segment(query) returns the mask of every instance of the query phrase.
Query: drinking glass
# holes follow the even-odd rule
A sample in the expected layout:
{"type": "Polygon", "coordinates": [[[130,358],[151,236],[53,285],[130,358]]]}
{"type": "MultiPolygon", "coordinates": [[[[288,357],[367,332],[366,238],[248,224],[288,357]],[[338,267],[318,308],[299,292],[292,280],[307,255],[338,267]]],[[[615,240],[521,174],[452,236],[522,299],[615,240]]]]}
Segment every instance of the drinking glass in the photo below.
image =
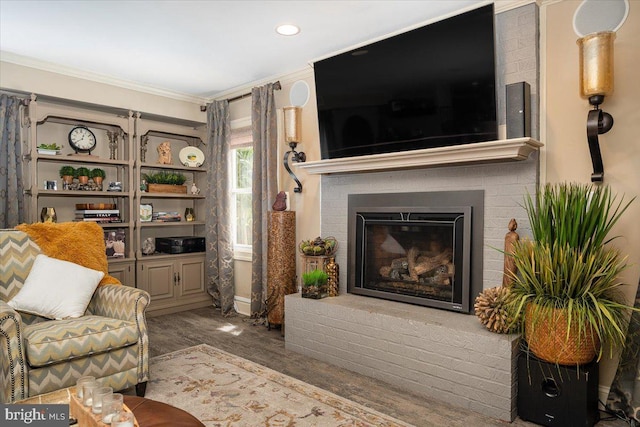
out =
{"type": "Polygon", "coordinates": [[[98,414],[102,413],[103,403],[103,399],[107,396],[113,394],[113,389],[110,387],[101,387],[94,389],[93,394],[92,411],[94,414],[98,414]]]}
{"type": "Polygon", "coordinates": [[[93,391],[101,386],[95,381],[93,382],[89,382],[84,384],[83,387],[83,405],[86,406],[91,407],[93,403],[93,391]]]}
{"type": "Polygon", "coordinates": [[[113,417],[118,413],[122,412],[123,408],[123,395],[120,393],[111,393],[113,394],[103,396],[102,407],[102,422],[106,424],[110,424],[113,417]]]}
{"type": "Polygon", "coordinates": [[[122,411],[114,415],[111,421],[111,427],[134,427],[134,417],[133,413],[129,412],[122,411]]]}
{"type": "Polygon", "coordinates": [[[95,377],[91,376],[83,376],[78,379],[76,385],[76,394],[78,398],[82,401],[83,399],[83,388],[85,384],[90,383],[95,383],[96,381],[95,377]]]}

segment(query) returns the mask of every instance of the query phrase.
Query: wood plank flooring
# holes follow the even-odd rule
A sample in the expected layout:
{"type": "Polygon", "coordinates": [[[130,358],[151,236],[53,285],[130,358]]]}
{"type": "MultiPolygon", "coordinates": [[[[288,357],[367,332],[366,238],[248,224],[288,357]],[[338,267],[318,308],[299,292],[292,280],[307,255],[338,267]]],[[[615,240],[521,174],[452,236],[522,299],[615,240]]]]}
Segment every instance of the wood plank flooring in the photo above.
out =
{"type": "MultiPolygon", "coordinates": [[[[518,419],[512,423],[497,420],[426,397],[408,393],[388,384],[302,355],[285,349],[284,339],[279,329],[269,329],[263,325],[254,325],[251,319],[240,315],[229,318],[222,317],[217,309],[207,307],[175,314],[160,316],[147,319],[150,337],[150,357],[156,356],[204,343],[260,364],[402,420],[419,427],[444,426],[534,426],[534,424],[518,419]]],[[[627,425],[620,421],[600,421],[599,426],[610,427],[627,425]]]]}

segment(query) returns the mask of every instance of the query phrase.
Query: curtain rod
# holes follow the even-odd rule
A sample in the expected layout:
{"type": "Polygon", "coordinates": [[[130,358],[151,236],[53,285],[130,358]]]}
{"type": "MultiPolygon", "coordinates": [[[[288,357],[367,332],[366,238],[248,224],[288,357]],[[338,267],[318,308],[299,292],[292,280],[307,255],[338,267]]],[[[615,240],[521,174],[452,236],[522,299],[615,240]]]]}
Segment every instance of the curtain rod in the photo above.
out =
{"type": "MultiPolygon", "coordinates": [[[[249,92],[244,94],[227,99],[229,103],[243,99],[248,97],[251,96],[252,92],[249,92]]],[[[273,82],[274,90],[281,90],[281,85],[280,81],[273,82]]],[[[207,106],[205,105],[200,107],[200,110],[203,112],[207,110],[207,106]]]]}

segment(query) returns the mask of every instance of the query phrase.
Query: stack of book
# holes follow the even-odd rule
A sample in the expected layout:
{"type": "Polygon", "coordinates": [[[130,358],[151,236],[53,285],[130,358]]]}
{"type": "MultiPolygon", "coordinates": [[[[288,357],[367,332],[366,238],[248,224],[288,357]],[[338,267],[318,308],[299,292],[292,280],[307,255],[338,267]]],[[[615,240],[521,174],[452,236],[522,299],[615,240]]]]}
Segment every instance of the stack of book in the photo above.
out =
{"type": "Polygon", "coordinates": [[[181,221],[181,217],[180,213],[176,212],[164,212],[160,211],[156,212],[154,211],[152,215],[152,221],[161,222],[179,222],[181,221]]]}
{"type": "Polygon", "coordinates": [[[122,222],[119,209],[80,209],[75,211],[75,221],[88,221],[102,223],[118,223],[122,222]]]}

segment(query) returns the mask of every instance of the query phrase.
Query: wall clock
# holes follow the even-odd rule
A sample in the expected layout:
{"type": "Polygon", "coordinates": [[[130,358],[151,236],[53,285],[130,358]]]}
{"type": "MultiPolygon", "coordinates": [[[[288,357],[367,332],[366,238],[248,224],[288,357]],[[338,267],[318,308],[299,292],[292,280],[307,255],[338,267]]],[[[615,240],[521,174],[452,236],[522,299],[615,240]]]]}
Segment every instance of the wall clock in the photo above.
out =
{"type": "Polygon", "coordinates": [[[71,147],[75,150],[76,154],[81,152],[91,154],[91,150],[95,149],[96,143],[96,138],[94,133],[89,129],[85,126],[74,126],[69,133],[68,140],[71,147]]]}

